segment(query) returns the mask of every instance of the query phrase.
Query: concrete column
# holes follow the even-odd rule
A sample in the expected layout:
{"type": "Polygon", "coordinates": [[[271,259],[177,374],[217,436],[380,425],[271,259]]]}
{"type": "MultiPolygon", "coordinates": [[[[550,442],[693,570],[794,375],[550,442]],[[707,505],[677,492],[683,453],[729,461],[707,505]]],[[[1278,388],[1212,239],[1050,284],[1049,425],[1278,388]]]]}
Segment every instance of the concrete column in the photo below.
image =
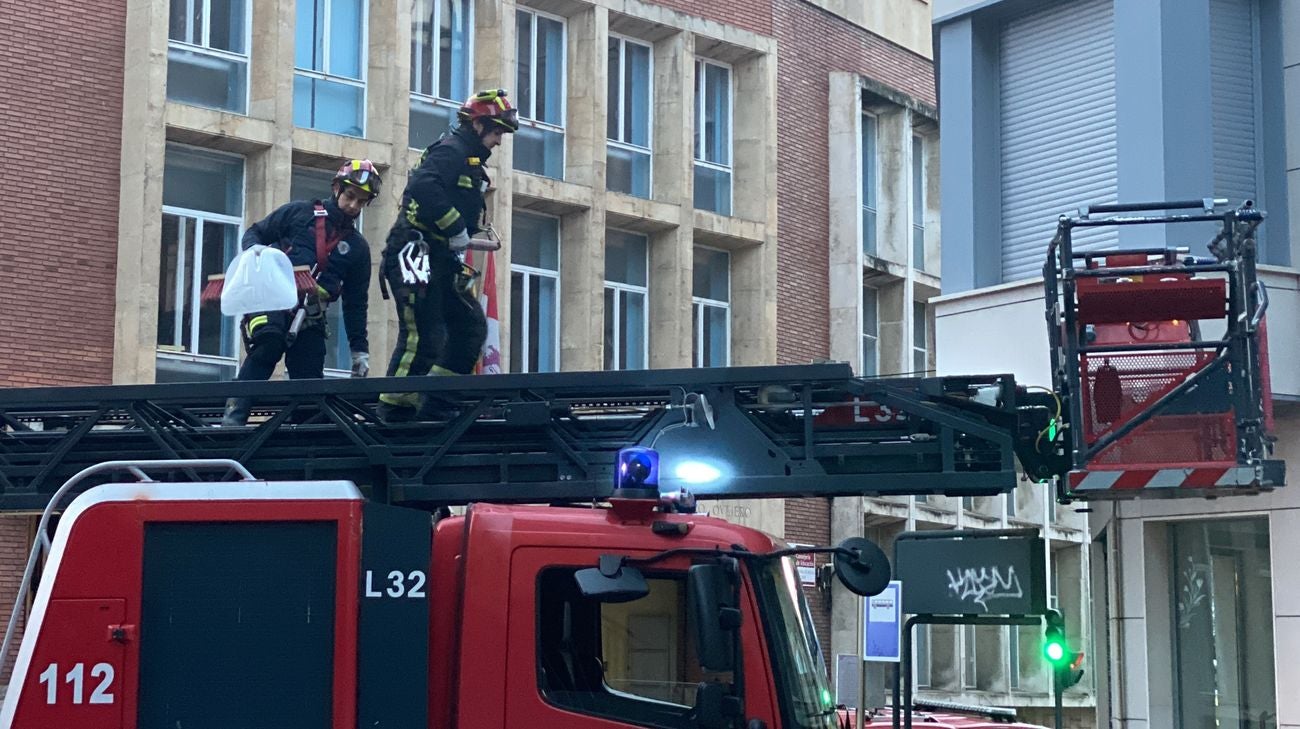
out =
{"type": "MultiPolygon", "coordinates": [[[[514,5],[497,0],[476,0],[475,5],[474,75],[473,89],[506,88],[514,99],[518,99],[514,76],[516,50],[514,5]]],[[[513,135],[505,135],[502,145],[495,150],[488,163],[488,170],[494,184],[487,197],[487,217],[503,239],[502,249],[495,254],[498,310],[500,321],[501,358],[504,367],[510,362],[510,256],[513,204],[513,172],[511,168],[513,135]]]]}
{"type": "Polygon", "coordinates": [[[694,37],[686,33],[678,33],[656,43],[654,49],[654,107],[653,199],[679,206],[678,227],[650,236],[650,283],[649,290],[650,348],[649,363],[653,368],[686,367],[692,366],[693,182],[693,161],[692,142],[694,81],[693,74],[694,37]]]}
{"type": "Polygon", "coordinates": [[[245,179],[245,225],[261,220],[277,207],[289,201],[292,163],[294,54],[296,9],[294,0],[279,0],[275,2],[254,4],[253,8],[250,71],[250,116],[274,122],[272,146],[264,151],[246,156],[245,179]]]}
{"type": "MultiPolygon", "coordinates": [[[[911,195],[910,184],[879,184],[878,217],[878,258],[905,265],[909,260],[911,241],[911,195]]],[[[911,139],[911,111],[904,107],[892,106],[877,115],[879,170],[879,179],[883,181],[910,181],[911,139]]]]}
{"type": "Polygon", "coordinates": [[[561,320],[560,367],[564,370],[599,370],[603,368],[603,300],[605,215],[605,165],[608,11],[605,7],[590,7],[568,18],[568,84],[566,141],[567,175],[569,182],[592,187],[591,208],[563,217],[561,225],[561,320]]]}
{"type": "MultiPolygon", "coordinates": [[[[831,635],[827,661],[834,661],[837,654],[859,654],[862,642],[860,606],[861,598],[847,590],[838,580],[833,580],[831,590],[831,635]]],[[[831,518],[831,544],[835,545],[848,538],[863,536],[863,519],[864,509],[862,497],[837,497],[832,501],[831,518]]]]}
{"type": "Polygon", "coordinates": [[[119,207],[115,326],[117,334],[114,347],[113,384],[153,383],[155,372],[159,268],[161,260],[161,215],[165,150],[164,119],[166,96],[168,0],[128,0],[127,7],[123,97],[135,102],[123,104],[120,174],[122,189],[132,192],[120,196],[119,207]]]}
{"type": "Polygon", "coordinates": [[[829,187],[830,231],[829,252],[830,351],[831,359],[850,363],[856,373],[862,370],[861,354],[863,261],[861,232],[862,186],[860,157],[861,115],[861,88],[854,73],[836,72],[830,75],[829,99],[851,99],[853,103],[832,105],[829,109],[829,187]],[[857,150],[857,154],[848,154],[846,150],[857,150]]]}
{"type": "Polygon", "coordinates": [[[759,365],[776,363],[777,199],[777,156],[776,117],[777,58],[774,52],[744,61],[734,67],[737,107],[735,115],[733,204],[735,216],[765,222],[764,242],[761,246],[740,250],[732,254],[731,288],[732,300],[731,361],[732,365],[759,365]]]}
{"type": "Polygon", "coordinates": [[[879,372],[883,375],[897,374],[911,371],[911,332],[907,328],[907,319],[910,315],[910,302],[905,301],[904,296],[905,284],[900,280],[894,280],[877,286],[878,294],[879,335],[878,346],[879,372]]]}

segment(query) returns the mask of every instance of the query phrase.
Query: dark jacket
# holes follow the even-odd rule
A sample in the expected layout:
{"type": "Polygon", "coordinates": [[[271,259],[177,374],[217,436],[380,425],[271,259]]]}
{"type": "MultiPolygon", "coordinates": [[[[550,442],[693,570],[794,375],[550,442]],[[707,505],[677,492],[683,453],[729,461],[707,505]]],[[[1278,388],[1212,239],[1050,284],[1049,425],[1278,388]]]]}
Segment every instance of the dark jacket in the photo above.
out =
{"type": "MultiPolygon", "coordinates": [[[[472,127],[463,124],[425,149],[416,169],[409,176],[394,230],[416,228],[431,240],[445,240],[463,231],[471,235],[479,231],[479,224],[484,208],[484,195],[489,179],[483,166],[491,154],[472,127]]],[[[390,234],[389,247],[403,245],[410,237],[390,234]]]]}
{"type": "MultiPolygon", "coordinates": [[[[368,295],[371,267],[369,244],[332,199],[322,202],[327,213],[326,222],[327,239],[338,238],[339,242],[331,252],[326,269],[317,279],[320,286],[328,292],[328,301],[342,300],[344,324],[352,353],[369,352],[367,324],[368,295]]],[[[294,266],[315,266],[317,262],[315,201],[294,201],[278,208],[265,218],[249,227],[242,238],[242,247],[246,249],[257,244],[277,247],[284,251],[294,266]]]]}

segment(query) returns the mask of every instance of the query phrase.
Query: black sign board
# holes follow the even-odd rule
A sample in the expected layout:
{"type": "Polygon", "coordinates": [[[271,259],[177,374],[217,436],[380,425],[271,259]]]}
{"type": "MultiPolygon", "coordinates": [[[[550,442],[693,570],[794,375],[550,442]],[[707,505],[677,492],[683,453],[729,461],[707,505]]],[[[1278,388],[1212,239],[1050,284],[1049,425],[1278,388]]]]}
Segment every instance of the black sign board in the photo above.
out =
{"type": "Polygon", "coordinates": [[[1029,530],[913,532],[902,533],[895,542],[895,577],[903,582],[903,612],[913,614],[946,615],[1041,615],[1046,609],[1046,555],[1044,542],[1033,529],[1029,530]]]}
{"type": "Polygon", "coordinates": [[[362,562],[361,566],[358,662],[358,727],[381,729],[388,727],[419,727],[428,726],[429,654],[429,608],[432,525],[429,513],[369,502],[363,506],[362,562]]]}

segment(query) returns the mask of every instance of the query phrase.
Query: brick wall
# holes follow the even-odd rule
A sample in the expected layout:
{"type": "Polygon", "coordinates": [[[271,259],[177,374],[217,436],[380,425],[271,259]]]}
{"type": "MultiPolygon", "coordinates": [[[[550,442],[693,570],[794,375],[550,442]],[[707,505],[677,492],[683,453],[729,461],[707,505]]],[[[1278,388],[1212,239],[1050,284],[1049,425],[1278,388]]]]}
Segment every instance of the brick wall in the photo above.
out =
{"type": "MultiPolygon", "coordinates": [[[[779,363],[802,363],[829,355],[828,247],[829,235],[828,131],[824,109],[842,100],[828,100],[830,72],[855,72],[932,105],[936,103],[932,62],[800,0],[774,0],[774,23],[778,46],[778,224],[779,232],[778,329],[777,354],[779,363]]],[[[854,150],[836,150],[847,155],[854,150]]]]}
{"type": "Polygon", "coordinates": [[[722,2],[715,0],[654,0],[656,4],[688,14],[692,16],[716,21],[748,30],[763,35],[772,36],[773,4],[768,0],[729,0],[722,2]]]}
{"type": "Polygon", "coordinates": [[[0,0],[0,36],[6,40],[5,102],[0,105],[0,149],[4,153],[7,204],[0,230],[0,387],[109,383],[112,370],[125,3],[76,3],[65,0],[34,2],[0,0]]]}
{"type": "MultiPolygon", "coordinates": [[[[828,246],[829,242],[829,137],[825,113],[826,105],[845,102],[828,99],[831,72],[855,72],[932,105],[936,103],[931,62],[801,0],[774,0],[774,29],[778,42],[778,253],[777,354],[779,363],[804,363],[829,356],[828,246]]],[[[786,501],[785,539],[792,542],[830,544],[830,499],[800,499],[786,501]]],[[[805,590],[828,663],[834,659],[829,653],[830,621],[829,607],[815,589],[805,590]]],[[[854,153],[846,149],[835,153],[854,153]]]]}

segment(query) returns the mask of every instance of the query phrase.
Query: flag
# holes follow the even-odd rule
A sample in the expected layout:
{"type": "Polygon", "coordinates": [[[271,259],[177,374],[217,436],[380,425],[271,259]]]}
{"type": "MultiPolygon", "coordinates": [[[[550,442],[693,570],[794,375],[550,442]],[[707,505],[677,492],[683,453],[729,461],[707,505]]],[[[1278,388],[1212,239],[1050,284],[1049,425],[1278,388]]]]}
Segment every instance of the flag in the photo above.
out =
{"type": "MultiPolygon", "coordinates": [[[[502,374],[500,347],[500,327],[497,302],[497,294],[495,256],[494,252],[481,252],[484,259],[478,298],[486,316],[487,334],[482,348],[481,355],[475,370],[476,374],[502,374]]],[[[466,251],[466,261],[471,267],[475,264],[473,251],[466,251]]]]}

